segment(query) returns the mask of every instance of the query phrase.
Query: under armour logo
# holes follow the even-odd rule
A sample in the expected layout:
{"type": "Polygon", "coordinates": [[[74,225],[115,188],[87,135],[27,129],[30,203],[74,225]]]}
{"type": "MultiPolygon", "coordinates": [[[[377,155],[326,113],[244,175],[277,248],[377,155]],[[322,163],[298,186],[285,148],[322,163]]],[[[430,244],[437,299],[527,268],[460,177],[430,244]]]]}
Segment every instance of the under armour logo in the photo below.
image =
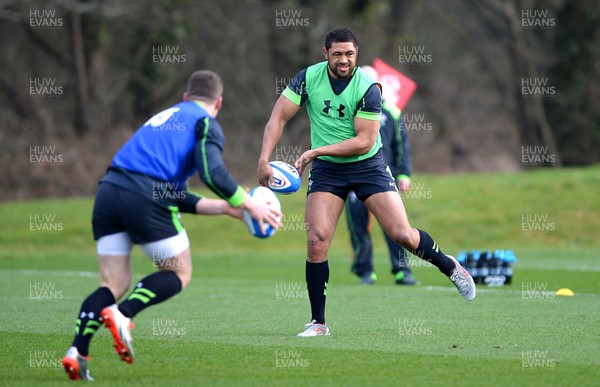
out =
{"type": "Polygon", "coordinates": [[[329,114],[329,111],[330,109],[334,110],[338,112],[340,118],[345,116],[345,112],[344,114],[343,111],[345,108],[346,107],[342,104],[339,105],[339,108],[334,106],[331,106],[331,101],[329,100],[324,100],[325,108],[323,108],[323,112],[327,114],[329,114]]]}

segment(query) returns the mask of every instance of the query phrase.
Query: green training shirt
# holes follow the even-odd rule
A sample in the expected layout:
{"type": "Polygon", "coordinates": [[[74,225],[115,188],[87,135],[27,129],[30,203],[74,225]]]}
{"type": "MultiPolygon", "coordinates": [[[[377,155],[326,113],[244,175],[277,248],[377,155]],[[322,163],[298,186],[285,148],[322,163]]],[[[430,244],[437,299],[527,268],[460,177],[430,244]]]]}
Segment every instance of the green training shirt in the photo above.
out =
{"type": "MultiPolygon", "coordinates": [[[[325,61],[308,67],[305,72],[305,84],[301,85],[296,79],[296,86],[301,86],[294,91],[289,85],[282,94],[296,105],[302,105],[302,93],[306,92],[307,112],[311,125],[311,148],[316,148],[327,145],[336,144],[356,136],[354,125],[354,117],[377,121],[381,121],[381,111],[377,112],[367,111],[365,104],[365,95],[369,89],[375,82],[359,67],[355,68],[349,82],[342,91],[337,94],[334,90],[328,71],[328,63],[325,61]]],[[[381,147],[381,140],[379,132],[375,144],[367,153],[361,155],[345,156],[319,156],[318,159],[339,163],[353,162],[371,158],[381,147]]],[[[381,93],[378,88],[379,105],[381,103],[381,93]]]]}

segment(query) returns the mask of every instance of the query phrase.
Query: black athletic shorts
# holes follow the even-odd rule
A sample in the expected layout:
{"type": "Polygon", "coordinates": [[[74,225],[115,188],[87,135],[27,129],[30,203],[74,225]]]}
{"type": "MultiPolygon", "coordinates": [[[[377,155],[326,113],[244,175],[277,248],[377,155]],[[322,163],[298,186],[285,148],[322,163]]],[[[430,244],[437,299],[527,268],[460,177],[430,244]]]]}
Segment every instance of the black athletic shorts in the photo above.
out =
{"type": "Polygon", "coordinates": [[[143,244],[158,241],[177,235],[183,228],[178,207],[158,201],[154,201],[142,195],[110,183],[101,182],[98,188],[93,209],[92,223],[94,239],[97,240],[101,237],[126,231],[134,244],[143,244]]]}
{"type": "Polygon", "coordinates": [[[307,195],[316,192],[331,192],[345,201],[350,191],[354,191],[359,199],[364,202],[370,196],[375,193],[391,191],[397,191],[395,181],[388,166],[384,163],[380,150],[372,158],[350,163],[337,163],[316,159],[312,163],[312,168],[309,175],[309,181],[307,195]]]}

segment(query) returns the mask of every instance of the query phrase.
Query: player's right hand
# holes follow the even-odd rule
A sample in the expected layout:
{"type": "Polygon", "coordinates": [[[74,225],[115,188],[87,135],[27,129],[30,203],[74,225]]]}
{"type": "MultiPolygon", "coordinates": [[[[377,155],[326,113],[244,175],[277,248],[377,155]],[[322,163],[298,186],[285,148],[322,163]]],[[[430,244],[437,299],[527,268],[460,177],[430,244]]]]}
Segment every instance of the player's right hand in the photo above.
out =
{"type": "Polygon", "coordinates": [[[264,162],[263,161],[259,161],[257,174],[258,180],[259,185],[269,188],[269,183],[273,183],[273,173],[272,168],[269,164],[268,161],[264,162]]]}
{"type": "Polygon", "coordinates": [[[282,227],[281,219],[283,215],[271,202],[261,203],[248,194],[242,205],[258,223],[261,233],[265,233],[263,222],[266,222],[277,230],[282,227]]]}

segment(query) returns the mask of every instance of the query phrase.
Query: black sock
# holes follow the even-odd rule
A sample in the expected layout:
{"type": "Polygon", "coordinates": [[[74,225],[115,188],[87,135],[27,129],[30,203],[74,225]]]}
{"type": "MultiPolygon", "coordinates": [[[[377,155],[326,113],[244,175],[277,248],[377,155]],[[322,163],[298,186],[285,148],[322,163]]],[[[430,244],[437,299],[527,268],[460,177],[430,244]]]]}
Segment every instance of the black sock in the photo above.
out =
{"type": "Polygon", "coordinates": [[[443,273],[447,276],[450,276],[455,266],[454,262],[444,254],[428,233],[422,230],[418,229],[420,236],[420,241],[416,250],[412,251],[413,254],[422,259],[436,266],[443,273]]]}
{"type": "Polygon", "coordinates": [[[138,314],[141,310],[166,300],[180,292],[182,288],[182,284],[177,274],[171,271],[159,271],[148,276],[141,280],[133,291],[126,300],[119,304],[119,310],[127,317],[131,318],[138,314]]]}
{"type": "Polygon", "coordinates": [[[311,306],[312,319],[316,320],[317,323],[321,324],[325,324],[325,309],[327,286],[329,279],[329,270],[328,261],[320,263],[311,263],[307,261],[306,264],[306,279],[309,298],[311,306]]]}
{"type": "Polygon", "coordinates": [[[76,347],[81,355],[87,356],[89,351],[89,344],[93,336],[102,324],[100,321],[102,309],[115,303],[115,299],[111,291],[106,287],[100,287],[86,298],[82,304],[76,324],[76,333],[72,345],[76,347]]]}

